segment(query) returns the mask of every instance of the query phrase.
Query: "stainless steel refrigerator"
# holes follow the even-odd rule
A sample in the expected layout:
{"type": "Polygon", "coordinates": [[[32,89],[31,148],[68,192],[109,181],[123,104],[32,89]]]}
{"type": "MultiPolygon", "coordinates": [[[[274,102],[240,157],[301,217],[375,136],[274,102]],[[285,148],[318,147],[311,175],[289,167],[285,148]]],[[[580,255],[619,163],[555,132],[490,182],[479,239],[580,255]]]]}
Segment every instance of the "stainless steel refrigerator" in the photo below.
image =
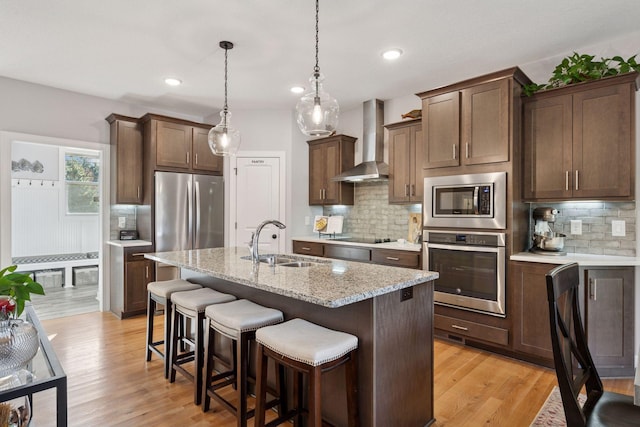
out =
{"type": "Polygon", "coordinates": [[[218,176],[165,172],[155,172],[155,248],[157,252],[207,248],[224,246],[224,187],[223,178],[218,176]]]}

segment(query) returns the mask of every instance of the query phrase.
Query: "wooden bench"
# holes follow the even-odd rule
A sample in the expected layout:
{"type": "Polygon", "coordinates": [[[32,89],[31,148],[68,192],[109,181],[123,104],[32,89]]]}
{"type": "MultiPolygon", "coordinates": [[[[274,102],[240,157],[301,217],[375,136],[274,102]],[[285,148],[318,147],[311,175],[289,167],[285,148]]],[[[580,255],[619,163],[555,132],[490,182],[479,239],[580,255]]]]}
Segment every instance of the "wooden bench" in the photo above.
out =
{"type": "Polygon", "coordinates": [[[48,270],[63,270],[62,283],[64,287],[70,288],[76,286],[73,282],[73,271],[74,267],[99,266],[98,252],[89,252],[87,253],[77,253],[48,255],[21,257],[14,257],[11,262],[17,266],[17,271],[26,273],[31,272],[36,273],[48,270]]]}

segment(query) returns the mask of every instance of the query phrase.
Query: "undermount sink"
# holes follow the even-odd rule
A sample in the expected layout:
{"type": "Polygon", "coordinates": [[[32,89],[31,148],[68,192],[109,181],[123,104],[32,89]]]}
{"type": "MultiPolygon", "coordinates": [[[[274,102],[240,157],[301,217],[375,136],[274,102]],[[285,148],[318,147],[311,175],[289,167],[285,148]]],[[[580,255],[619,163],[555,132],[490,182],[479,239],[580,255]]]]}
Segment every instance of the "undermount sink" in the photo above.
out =
{"type": "MultiPolygon", "coordinates": [[[[297,257],[292,257],[288,255],[272,254],[268,254],[264,255],[260,255],[260,262],[274,266],[276,265],[286,267],[309,267],[315,265],[321,264],[321,262],[314,262],[303,260],[297,257]]],[[[243,256],[242,259],[250,260],[252,258],[249,256],[243,256]]]]}
{"type": "Polygon", "coordinates": [[[317,265],[318,263],[303,261],[296,261],[292,262],[280,264],[279,265],[283,267],[309,267],[313,265],[317,265]]]}

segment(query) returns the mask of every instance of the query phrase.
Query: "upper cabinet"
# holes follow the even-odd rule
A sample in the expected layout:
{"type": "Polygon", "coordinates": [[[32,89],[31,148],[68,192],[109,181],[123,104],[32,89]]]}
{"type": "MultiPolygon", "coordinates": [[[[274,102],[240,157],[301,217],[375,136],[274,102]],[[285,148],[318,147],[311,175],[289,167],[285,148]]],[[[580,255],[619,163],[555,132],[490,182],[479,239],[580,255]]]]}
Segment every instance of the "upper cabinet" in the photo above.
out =
{"type": "Polygon", "coordinates": [[[517,67],[418,94],[422,99],[422,123],[424,146],[422,169],[465,166],[510,161],[510,152],[514,94],[519,94],[519,85],[529,83],[529,79],[517,67]]]}
{"type": "Polygon", "coordinates": [[[354,187],[352,183],[331,181],[333,177],[354,166],[355,138],[344,135],[335,135],[328,137],[308,141],[309,147],[309,205],[352,205],[354,201],[354,187]]]}
{"type": "Polygon", "coordinates": [[[113,182],[111,189],[111,203],[116,204],[141,204],[143,200],[143,139],[141,127],[137,119],[116,114],[112,114],[106,118],[110,126],[111,160],[111,175],[113,182]]]}
{"type": "Polygon", "coordinates": [[[420,119],[416,119],[387,125],[385,126],[388,130],[389,154],[389,203],[422,203],[423,194],[423,179],[422,168],[423,150],[422,125],[420,119]]]}
{"type": "Polygon", "coordinates": [[[638,81],[637,72],[539,92],[524,100],[524,168],[523,197],[528,200],[605,199],[634,200],[635,162],[635,137],[634,133],[635,97],[638,81]]]}
{"type": "Polygon", "coordinates": [[[140,119],[144,126],[144,143],[147,156],[152,170],[156,170],[196,172],[219,175],[223,173],[223,162],[222,157],[213,155],[208,146],[207,138],[208,132],[211,126],[168,117],[151,114],[147,114],[140,119]]]}

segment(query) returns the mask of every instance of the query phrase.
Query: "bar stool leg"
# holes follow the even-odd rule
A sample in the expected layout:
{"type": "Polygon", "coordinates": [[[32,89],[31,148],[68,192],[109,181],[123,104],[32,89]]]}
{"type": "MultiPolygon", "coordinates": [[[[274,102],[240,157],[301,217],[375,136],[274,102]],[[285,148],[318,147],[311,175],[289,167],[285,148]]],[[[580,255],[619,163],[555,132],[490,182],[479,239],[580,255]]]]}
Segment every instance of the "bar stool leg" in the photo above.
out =
{"type": "Polygon", "coordinates": [[[194,396],[194,401],[196,405],[201,405],[201,392],[203,384],[203,375],[204,347],[202,341],[202,337],[204,333],[203,327],[204,317],[204,313],[197,313],[197,322],[195,330],[195,347],[194,352],[195,364],[194,383],[195,381],[194,396]]]}
{"type": "Polygon", "coordinates": [[[175,306],[176,305],[172,305],[171,316],[170,341],[170,356],[168,366],[169,364],[169,379],[170,383],[175,382],[176,371],[173,366],[174,362],[177,360],[179,335],[179,326],[181,314],[176,311],[175,306]]]}
{"type": "Polygon", "coordinates": [[[236,385],[238,400],[236,415],[237,423],[237,427],[243,427],[247,425],[247,388],[248,354],[249,342],[247,334],[242,333],[236,343],[236,353],[239,358],[236,376],[236,385]]]}
{"type": "Polygon", "coordinates": [[[313,367],[309,373],[309,427],[322,427],[322,414],[321,407],[322,409],[321,401],[321,380],[322,372],[320,367],[313,367]]]}
{"type": "Polygon", "coordinates": [[[263,350],[262,344],[258,343],[257,348],[256,375],[256,404],[254,422],[255,427],[265,427],[265,415],[267,372],[267,357],[263,350]]]}
{"type": "Polygon", "coordinates": [[[359,407],[357,390],[358,390],[356,378],[357,378],[358,365],[357,360],[357,352],[352,351],[350,355],[349,360],[346,364],[345,368],[346,376],[347,408],[348,408],[348,427],[355,427],[360,425],[358,406],[359,407]]]}
{"type": "Polygon", "coordinates": [[[210,319],[207,317],[205,321],[205,331],[206,329],[204,340],[205,358],[204,362],[203,379],[204,383],[202,389],[202,399],[203,411],[206,412],[210,409],[210,398],[207,392],[207,386],[211,381],[213,375],[214,365],[214,358],[215,350],[208,351],[215,341],[214,333],[210,326],[210,319]]]}
{"type": "MultiPolygon", "coordinates": [[[[147,362],[151,360],[151,352],[150,346],[153,342],[154,315],[155,309],[155,302],[152,298],[150,292],[148,292],[147,303],[147,336],[146,359],[147,362]]],[[[166,356],[166,348],[165,350],[165,358],[166,356]]]]}

